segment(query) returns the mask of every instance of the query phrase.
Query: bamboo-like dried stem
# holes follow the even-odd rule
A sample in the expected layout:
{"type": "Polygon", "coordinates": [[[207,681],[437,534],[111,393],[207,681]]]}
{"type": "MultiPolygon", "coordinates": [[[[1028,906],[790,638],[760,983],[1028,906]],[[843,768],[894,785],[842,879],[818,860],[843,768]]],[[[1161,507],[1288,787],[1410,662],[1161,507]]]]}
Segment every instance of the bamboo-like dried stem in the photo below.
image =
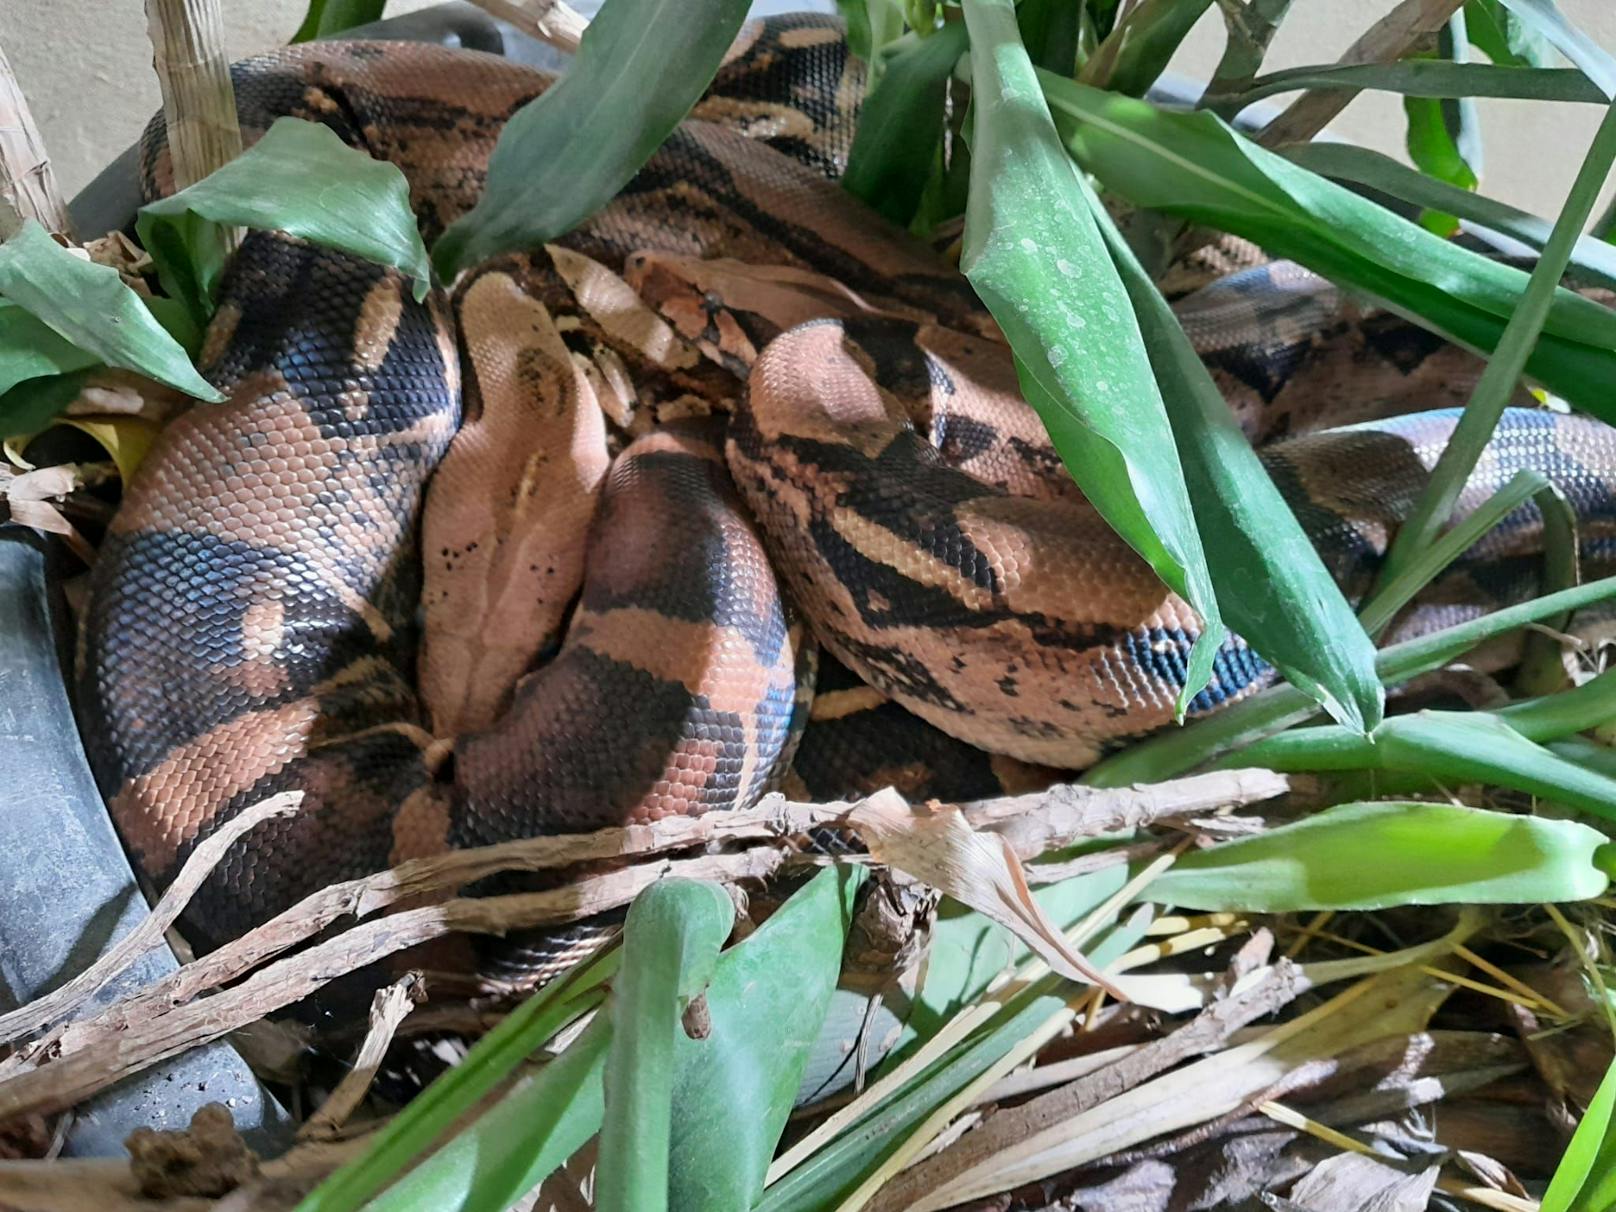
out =
{"type": "Polygon", "coordinates": [[[51,165],[19,84],[2,49],[0,49],[0,241],[9,237],[25,219],[34,218],[50,231],[71,235],[70,220],[51,165]]]}
{"type": "MultiPolygon", "coordinates": [[[[1422,39],[1440,29],[1460,6],[1463,0],[1405,0],[1363,34],[1338,60],[1338,66],[1392,61],[1400,58],[1422,39]]],[[[1310,140],[1344,110],[1357,94],[1357,89],[1341,88],[1313,90],[1305,93],[1262,130],[1258,140],[1267,147],[1310,140]]]]}
{"type": "Polygon", "coordinates": [[[576,52],[589,21],[562,0],[472,0],[477,6],[498,19],[506,21],[520,30],[567,53],[576,52]]]}
{"type": "Polygon", "coordinates": [[[175,187],[181,189],[196,182],[239,155],[243,146],[223,38],[223,24],[218,0],[146,0],[149,32],[154,52],[153,64],[160,80],[175,187]]]}

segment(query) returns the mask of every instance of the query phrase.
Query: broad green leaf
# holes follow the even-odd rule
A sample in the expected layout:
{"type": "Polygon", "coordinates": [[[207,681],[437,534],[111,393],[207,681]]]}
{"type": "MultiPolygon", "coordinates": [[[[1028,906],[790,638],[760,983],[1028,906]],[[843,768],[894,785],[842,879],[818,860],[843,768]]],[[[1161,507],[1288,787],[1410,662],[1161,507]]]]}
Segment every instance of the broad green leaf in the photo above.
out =
{"type": "MultiPolygon", "coordinates": [[[[1082,776],[1085,783],[1105,787],[1166,780],[1307,718],[1315,712],[1312,702],[1297,688],[1281,683],[1209,717],[1192,722],[1184,728],[1153,737],[1097,764],[1082,776]]],[[[1534,622],[1584,608],[1616,597],[1616,577],[1609,577],[1502,609],[1462,624],[1387,647],[1377,655],[1376,670],[1384,684],[1391,685],[1448,664],[1480,644],[1534,622]]]]}
{"type": "MultiPolygon", "coordinates": [[[[753,1212],[816,1212],[837,1207],[835,1200],[848,1192],[870,1173],[924,1118],[1011,1050],[1015,1044],[1065,1005],[1071,986],[1053,975],[1035,983],[1004,1007],[989,1023],[897,1088],[820,1150],[776,1181],[753,1207],[753,1212]]],[[[1149,918],[1136,916],[1110,930],[1087,953],[1092,962],[1102,967],[1118,958],[1138,941],[1149,918]]]]}
{"type": "MultiPolygon", "coordinates": [[[[16,304],[0,299],[0,398],[22,381],[83,369],[96,364],[99,359],[72,343],[27,310],[16,304]]],[[[22,431],[6,411],[0,411],[0,428],[8,434],[22,431]]]]}
{"type": "Polygon", "coordinates": [[[85,369],[61,374],[29,379],[17,384],[0,396],[0,437],[8,440],[37,433],[63,412],[78,396],[88,373],[85,369]]]}
{"type": "Polygon", "coordinates": [[[905,22],[904,0],[837,0],[837,7],[846,25],[847,42],[851,52],[870,66],[869,87],[874,88],[881,70],[881,51],[903,34],[905,22]]]}
{"type": "Polygon", "coordinates": [[[1385,695],[1374,670],[1375,647],[1233,417],[1226,402],[1169,306],[1103,210],[1094,212],[1138,321],[1172,426],[1203,545],[1211,557],[1212,577],[1225,618],[1258,652],[1341,723],[1360,732],[1380,723],[1385,695]]]}
{"type": "Polygon", "coordinates": [[[1616,1063],[1611,1063],[1564,1153],[1539,1206],[1539,1212],[1606,1212],[1616,1205],[1616,1063]]]}
{"type": "Polygon", "coordinates": [[[1219,765],[1259,766],[1281,771],[1378,770],[1419,776],[1444,785],[1475,783],[1509,787],[1616,820],[1616,781],[1570,762],[1539,745],[1493,713],[1422,711],[1389,719],[1370,737],[1355,736],[1335,726],[1295,729],[1245,747],[1238,755],[1224,759],[1219,765]]]}
{"type": "MultiPolygon", "coordinates": [[[[610,1018],[601,1012],[559,1056],[547,1062],[536,1076],[522,1080],[476,1120],[380,1196],[363,1205],[368,1212],[506,1212],[601,1129],[604,1107],[602,1075],[612,1035],[610,1018]]],[[[344,1211],[362,1205],[333,1198],[318,1206],[306,1200],[295,1212],[318,1207],[344,1211]]]]}
{"type": "Polygon", "coordinates": [[[882,80],[864,104],[842,182],[843,187],[900,226],[907,226],[915,214],[938,151],[945,121],[944,88],[956,62],[968,47],[964,25],[952,22],[926,39],[917,39],[889,58],[882,80]]]}
{"type": "Polygon", "coordinates": [[[1522,22],[1498,0],[1467,0],[1464,9],[1467,31],[1473,45],[1498,65],[1524,67],[1551,67],[1559,60],[1551,44],[1522,22]]]}
{"type": "Polygon", "coordinates": [[[55,243],[41,225],[30,219],[0,247],[0,295],[47,325],[56,335],[99,362],[139,373],[203,400],[218,401],[225,398],[196,371],[185,351],[157,321],[141,299],[112,267],[91,263],[55,243]]]}
{"type": "Polygon", "coordinates": [[[1030,57],[1036,65],[1063,75],[1069,75],[1077,71],[1080,24],[1084,16],[1083,5],[1066,0],[1020,0],[1017,6],[1017,22],[1030,57]]]}
{"type": "MultiPolygon", "coordinates": [[[[1375,204],[1248,141],[1209,113],[1169,113],[1146,103],[1092,89],[1045,73],[1040,76],[1063,137],[1080,163],[1127,200],[1253,239],[1277,256],[1290,257],[1342,285],[1357,289],[1471,349],[1493,351],[1526,291],[1527,275],[1441,238],[1375,204]]],[[[1616,419],[1616,407],[1607,386],[1616,376],[1616,313],[1562,288],[1554,293],[1543,331],[1527,363],[1527,371],[1561,397],[1606,419],[1616,419]]]]}
{"type": "Polygon", "coordinates": [[[156,262],[165,289],[204,321],[211,313],[214,291],[226,257],[219,230],[235,226],[286,232],[314,243],[396,268],[414,279],[416,299],[423,299],[430,286],[430,266],[409,202],[409,185],[398,168],[345,144],[331,129],[317,123],[282,116],[249,150],[194,185],[142,208],[136,221],[139,238],[156,262]]]}
{"type": "Polygon", "coordinates": [[[1604,893],[1615,855],[1602,832],[1581,823],[1421,802],[1373,802],[1341,805],[1262,833],[1188,853],[1149,886],[1148,900],[1192,909],[1285,912],[1313,909],[1376,909],[1413,904],[1557,902],[1587,899],[1604,893]]]}
{"type": "MultiPolygon", "coordinates": [[[[1437,98],[1409,95],[1402,99],[1407,122],[1405,145],[1415,166],[1429,175],[1464,190],[1473,191],[1479,185],[1483,153],[1478,112],[1471,95],[1437,98]]],[[[1477,66],[1465,62],[1469,49],[1462,11],[1454,14],[1443,28],[1439,51],[1448,61],[1434,61],[1438,67],[1467,68],[1477,66]]],[[[1459,229],[1457,217],[1444,212],[1424,211],[1420,216],[1421,225],[1440,235],[1451,238],[1459,229]]]]}
{"type": "Polygon", "coordinates": [[[750,937],[723,953],[706,994],[711,1026],[704,1038],[676,1037],[669,1199],[672,1208],[750,1208],[762,1192],[764,1179],[799,1090],[810,1051],[820,1033],[840,973],[844,944],[864,869],[844,866],[825,869],[798,891],[750,937]]]}
{"type": "Polygon", "coordinates": [[[1552,45],[1595,83],[1607,97],[1616,98],[1616,61],[1591,38],[1566,20],[1551,0],[1498,0],[1521,25],[1552,45]]]}
{"type": "MultiPolygon", "coordinates": [[[[1419,206],[1445,211],[1540,249],[1544,245],[1553,226],[1544,218],[1437,180],[1372,149],[1327,142],[1313,142],[1283,148],[1286,157],[1304,168],[1335,180],[1355,182],[1419,206]]],[[[1569,263],[1575,273],[1593,283],[1616,287],[1616,250],[1600,239],[1578,236],[1569,263]]]]}
{"type": "Polygon", "coordinates": [[[585,32],[575,60],[561,80],[517,111],[506,124],[489,162],[486,191],[471,212],[455,221],[433,248],[433,260],[444,280],[501,252],[535,247],[568,231],[609,202],[677,126],[710,83],[747,13],[747,0],[715,0],[694,9],[682,0],[607,0],[585,32]]]}
{"type": "Polygon", "coordinates": [[[604,1072],[605,1110],[596,1175],[595,1207],[603,1212],[651,1212],[668,1207],[677,1036],[683,1031],[681,1016],[707,988],[713,976],[719,952],[733,924],[734,905],[722,885],[672,877],[648,886],[634,899],[625,924],[622,967],[614,986],[610,1007],[612,1038],[604,1072]]]}
{"type": "Polygon", "coordinates": [[[1100,46],[1083,71],[1083,79],[1127,95],[1142,96],[1160,76],[1187,35],[1211,5],[1211,0],[1141,0],[1100,46]]]}
{"type": "Polygon", "coordinates": [[[1421,98],[1499,97],[1532,100],[1607,104],[1607,97],[1581,71],[1570,68],[1526,68],[1421,58],[1389,63],[1305,66],[1286,69],[1261,76],[1236,96],[1213,95],[1207,99],[1221,110],[1244,107],[1269,97],[1298,90],[1341,88],[1381,90],[1421,98]]]}
{"type": "MultiPolygon", "coordinates": [[[[460,1064],[440,1077],[382,1130],[364,1154],[338,1169],[299,1204],[296,1212],[344,1212],[362,1205],[411,1165],[465,1113],[500,1084],[561,1028],[601,1004],[605,995],[600,986],[615,973],[622,954],[615,948],[570,975],[547,984],[483,1037],[460,1064]]],[[[476,1143],[445,1148],[412,1173],[408,1182],[389,1193],[392,1207],[470,1208],[490,1206],[481,1202],[413,1204],[408,1199],[408,1191],[472,1191],[478,1174],[476,1143]]],[[[594,1071],[596,1113],[585,1139],[599,1127],[599,1068],[610,1033],[603,1015],[596,1036],[599,1052],[590,1063],[594,1071]]],[[[575,1091],[587,1089],[587,1072],[568,1075],[543,1078],[541,1094],[556,1095],[558,1083],[575,1091]]],[[[494,1167],[486,1180],[496,1185],[510,1181],[508,1168],[494,1167]]],[[[540,1139],[517,1133],[510,1144],[540,1139]]],[[[556,1131],[575,1121],[570,1118],[550,1124],[556,1131]]],[[[527,1153],[509,1163],[526,1167],[527,1153]]],[[[583,1042],[582,1036],[564,1055],[571,1056],[583,1042]]],[[[501,1144],[501,1137],[491,1134],[487,1143],[501,1144]]]]}
{"type": "Polygon", "coordinates": [[[379,20],[383,16],[386,0],[311,0],[304,19],[290,40],[294,44],[341,33],[352,28],[379,20]]]}
{"type": "Polygon", "coordinates": [[[1089,187],[1064,153],[1017,31],[1011,0],[966,0],[964,10],[971,37],[975,116],[970,190],[961,267],[1010,340],[1024,397],[1040,414],[1061,457],[1089,500],[1169,586],[1187,600],[1203,619],[1179,700],[1180,713],[1209,680],[1213,659],[1225,633],[1162,397],[1127,296],[1093,218],[1089,187]]]}

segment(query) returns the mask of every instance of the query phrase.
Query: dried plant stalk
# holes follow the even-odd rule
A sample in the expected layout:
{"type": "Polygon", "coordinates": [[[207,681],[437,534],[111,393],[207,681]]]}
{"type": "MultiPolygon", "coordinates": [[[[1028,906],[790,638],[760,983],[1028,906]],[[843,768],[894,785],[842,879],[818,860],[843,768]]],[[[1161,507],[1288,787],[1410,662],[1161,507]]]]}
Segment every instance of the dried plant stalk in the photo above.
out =
{"type": "Polygon", "coordinates": [[[175,187],[181,189],[203,178],[241,153],[243,146],[223,38],[223,24],[218,0],[146,0],[149,31],[154,51],[154,67],[160,80],[175,187]]]}
{"type": "MultiPolygon", "coordinates": [[[[1362,64],[1393,61],[1400,58],[1423,38],[1440,29],[1460,7],[1464,0],[1405,0],[1371,27],[1344,52],[1337,65],[1362,64]]],[[[1346,108],[1359,91],[1348,87],[1307,91],[1262,130],[1258,141],[1269,147],[1311,139],[1346,108]]]]}
{"type": "Polygon", "coordinates": [[[589,21],[562,0],[472,0],[476,5],[493,16],[509,23],[524,32],[568,53],[575,53],[589,21]]]}
{"type": "Polygon", "coordinates": [[[19,84],[2,49],[0,49],[0,239],[8,238],[24,219],[34,218],[49,230],[67,235],[71,233],[70,220],[51,165],[19,84]]]}

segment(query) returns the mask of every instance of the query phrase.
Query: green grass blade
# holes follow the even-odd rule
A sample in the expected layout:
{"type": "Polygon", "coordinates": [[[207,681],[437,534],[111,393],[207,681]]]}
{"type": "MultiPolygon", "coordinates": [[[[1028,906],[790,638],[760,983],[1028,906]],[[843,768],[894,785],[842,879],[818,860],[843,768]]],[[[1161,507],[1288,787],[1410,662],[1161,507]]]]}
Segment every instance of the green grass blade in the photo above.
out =
{"type": "MultiPolygon", "coordinates": [[[[1082,777],[1086,784],[1108,787],[1168,779],[1308,718],[1315,709],[1305,693],[1282,683],[1210,717],[1151,738],[1097,764],[1082,777]]],[[[1390,685],[1447,664],[1483,642],[1539,620],[1563,614],[1616,597],[1616,576],[1520,603],[1453,627],[1385,648],[1377,655],[1376,668],[1383,683],[1390,685]]]]}
{"type": "Polygon", "coordinates": [[[163,327],[115,269],[80,258],[54,242],[41,225],[31,219],[0,246],[0,296],[33,315],[66,342],[107,365],[135,371],[199,399],[217,401],[224,399],[196,370],[185,350],[163,327]]]}
{"type": "Polygon", "coordinates": [[[1127,297],[1092,215],[1091,192],[1062,149],[1029,59],[1020,42],[1011,0],[966,0],[964,10],[971,37],[975,120],[962,268],[1012,344],[1024,397],[1038,410],[1062,459],[1102,516],[1204,620],[1179,702],[1181,712],[1207,682],[1223,626],[1164,404],[1127,297]]]}
{"type": "Polygon", "coordinates": [[[1225,618],[1265,658],[1344,725],[1362,732],[1379,724],[1385,696],[1374,670],[1375,650],[1370,639],[1234,419],[1222,395],[1173,313],[1102,208],[1093,212],[1132,304],[1168,414],[1205,549],[1209,553],[1214,583],[1225,618]]]}
{"type": "Polygon", "coordinates": [[[1425,99],[1491,97],[1546,101],[1607,104],[1605,93],[1575,68],[1528,68],[1475,63],[1458,63],[1434,59],[1411,59],[1393,63],[1304,66],[1269,73],[1235,96],[1212,96],[1207,99],[1220,112],[1234,112],[1256,102],[1291,91],[1335,88],[1380,90],[1425,99]]]}
{"type": "MultiPolygon", "coordinates": [[[[1493,351],[1527,290],[1527,275],[1444,239],[1242,137],[1208,113],[1170,113],[1143,102],[1094,90],[1044,73],[1041,79],[1063,138],[1081,164],[1129,201],[1251,238],[1276,255],[1290,257],[1341,284],[1369,294],[1393,310],[1473,349],[1493,351]]],[[[1564,289],[1554,292],[1542,334],[1527,363],[1528,372],[1564,398],[1596,414],[1616,420],[1608,383],[1616,378],[1616,313],[1564,289]]]]}
{"type": "Polygon", "coordinates": [[[1379,770],[1414,775],[1446,785],[1478,783],[1507,787],[1565,804],[1608,819],[1616,819],[1616,781],[1570,762],[1535,743],[1492,713],[1423,711],[1388,719],[1372,737],[1357,736],[1335,726],[1295,729],[1258,742],[1218,762],[1220,766],[1264,767],[1284,772],[1303,771],[1379,770]]]}
{"type": "Polygon", "coordinates": [[[1539,261],[1534,268],[1517,312],[1511,317],[1408,520],[1399,529],[1386,558],[1382,578],[1392,576],[1419,551],[1430,544],[1447,521],[1515,389],[1552,306],[1573,247],[1586,224],[1616,156],[1616,106],[1609,106],[1539,261]]]}
{"type": "Polygon", "coordinates": [[[1498,0],[1466,0],[1464,8],[1468,34],[1473,45],[1497,65],[1523,67],[1550,67],[1559,61],[1556,52],[1547,41],[1523,23],[1498,0]]]}
{"type": "Polygon", "coordinates": [[[1539,1212],[1606,1212],[1616,1205],[1616,1061],[1609,1067],[1564,1153],[1540,1204],[1539,1212]]]}
{"type": "MultiPolygon", "coordinates": [[[[1552,232],[1552,223],[1541,217],[1438,180],[1371,149],[1333,143],[1315,142],[1283,148],[1283,155],[1301,167],[1338,181],[1355,182],[1415,205],[1446,212],[1511,237],[1535,248],[1541,248],[1552,232]]],[[[1568,264],[1577,274],[1590,282],[1616,288],[1616,248],[1598,239],[1581,234],[1575,244],[1568,264]]]]}
{"type": "Polygon", "coordinates": [[[881,81],[865,102],[842,181],[843,187],[895,223],[906,227],[915,215],[935,159],[945,123],[944,94],[948,77],[968,45],[964,25],[955,21],[926,38],[916,40],[890,57],[881,81]]]}
{"type": "Polygon", "coordinates": [[[1455,560],[1525,502],[1552,486],[1545,476],[1533,470],[1523,468],[1502,488],[1455,527],[1444,533],[1395,576],[1390,578],[1362,611],[1360,617],[1364,630],[1371,635],[1378,635],[1403,607],[1455,560]]]}
{"type": "Polygon", "coordinates": [[[1133,96],[1142,96],[1160,76],[1187,35],[1211,5],[1211,0],[1141,0],[1101,46],[1084,70],[1083,78],[1097,85],[1133,96]]]}
{"type": "Polygon", "coordinates": [[[330,37],[355,27],[379,20],[383,16],[386,0],[312,0],[303,21],[290,40],[293,44],[324,37],[330,37]]]}
{"type": "Polygon", "coordinates": [[[165,289],[203,322],[211,314],[213,294],[225,260],[218,230],[235,226],[282,231],[314,243],[393,267],[414,279],[416,300],[423,299],[430,286],[430,265],[410,207],[408,183],[399,169],[347,145],[332,130],[320,124],[283,116],[247,151],[194,185],[140,209],[136,232],[156,263],[165,289]]]}
{"type": "Polygon", "coordinates": [[[582,37],[579,50],[565,75],[542,95],[525,105],[506,123],[490,160],[485,193],[470,213],[456,220],[433,247],[433,261],[444,279],[502,252],[535,247],[570,230],[612,200],[686,115],[710,83],[747,13],[747,0],[714,0],[695,9],[681,0],[607,0],[582,37]]]}
{"type": "Polygon", "coordinates": [[[1194,909],[1284,912],[1317,909],[1366,910],[1413,904],[1528,903],[1583,900],[1603,894],[1614,856],[1603,833],[1582,823],[1414,801],[1343,804],[1263,833],[1187,853],[1151,884],[1144,895],[1154,902],[1194,909]]]}
{"type": "Polygon", "coordinates": [[[822,1028],[838,979],[855,897],[865,875],[862,867],[842,866],[825,869],[777,910],[756,933],[722,954],[707,994],[711,1028],[703,1038],[677,1037],[668,1200],[672,1208],[750,1208],[762,1193],[765,1176],[799,1091],[809,1054],[822,1028]]]}
{"type": "MultiPolygon", "coordinates": [[[[600,1129],[604,1107],[602,1073],[611,1039],[610,1017],[601,1012],[561,1054],[548,1062],[534,1078],[523,1080],[469,1126],[380,1196],[364,1205],[368,1212],[503,1212],[554,1171],[600,1129]]],[[[345,1211],[356,1204],[330,1204],[345,1211]]]]}
{"type": "Polygon", "coordinates": [[[677,1035],[682,1032],[681,1015],[711,982],[721,948],[733,925],[734,905],[721,884],[670,877],[649,886],[633,900],[625,925],[622,967],[614,987],[610,1010],[613,1030],[604,1074],[605,1107],[596,1177],[595,1207],[603,1212],[655,1212],[668,1206],[677,1035]]]}
{"type": "Polygon", "coordinates": [[[1593,40],[1566,20],[1551,0],[1499,0],[1516,21],[1556,48],[1602,90],[1607,97],[1616,98],[1616,61],[1593,40]]]}
{"type": "Polygon", "coordinates": [[[615,948],[568,977],[550,983],[512,1012],[473,1047],[461,1064],[439,1078],[385,1127],[365,1153],[337,1170],[298,1205],[297,1212],[345,1212],[364,1203],[411,1164],[458,1119],[495,1088],[558,1030],[604,1001],[602,985],[616,970],[622,954],[615,948]]]}

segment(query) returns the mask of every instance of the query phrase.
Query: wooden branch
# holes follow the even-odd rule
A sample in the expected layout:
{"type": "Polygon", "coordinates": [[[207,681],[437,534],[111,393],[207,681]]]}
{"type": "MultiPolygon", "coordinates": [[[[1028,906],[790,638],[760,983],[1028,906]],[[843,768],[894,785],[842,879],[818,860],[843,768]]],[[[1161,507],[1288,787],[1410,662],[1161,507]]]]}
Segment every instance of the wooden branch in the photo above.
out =
{"type": "Polygon", "coordinates": [[[589,21],[562,0],[472,0],[477,6],[498,19],[508,22],[523,32],[567,53],[576,53],[589,21]]]}
{"type": "MultiPolygon", "coordinates": [[[[1459,8],[1464,0],[1405,0],[1368,30],[1350,46],[1337,62],[1339,66],[1393,61],[1400,58],[1425,37],[1440,29],[1459,8]]],[[[1258,137],[1259,142],[1268,147],[1310,140],[1343,111],[1360,90],[1348,88],[1332,88],[1307,91],[1263,129],[1258,137]]]]}
{"type": "Polygon", "coordinates": [[[203,178],[240,154],[243,144],[223,39],[223,25],[218,0],[146,0],[149,31],[154,51],[153,64],[160,80],[175,189],[181,189],[203,178]]]}
{"type": "Polygon", "coordinates": [[[9,238],[26,218],[34,218],[50,231],[71,236],[71,223],[41,138],[18,82],[2,49],[0,49],[0,241],[9,238]]]}
{"type": "Polygon", "coordinates": [[[369,1016],[369,1028],[357,1054],[354,1063],[319,1109],[303,1124],[298,1133],[300,1139],[331,1139],[339,1136],[343,1125],[363,1101],[371,1086],[399,1026],[414,1007],[420,994],[418,975],[411,973],[375,994],[369,1016]]]}

